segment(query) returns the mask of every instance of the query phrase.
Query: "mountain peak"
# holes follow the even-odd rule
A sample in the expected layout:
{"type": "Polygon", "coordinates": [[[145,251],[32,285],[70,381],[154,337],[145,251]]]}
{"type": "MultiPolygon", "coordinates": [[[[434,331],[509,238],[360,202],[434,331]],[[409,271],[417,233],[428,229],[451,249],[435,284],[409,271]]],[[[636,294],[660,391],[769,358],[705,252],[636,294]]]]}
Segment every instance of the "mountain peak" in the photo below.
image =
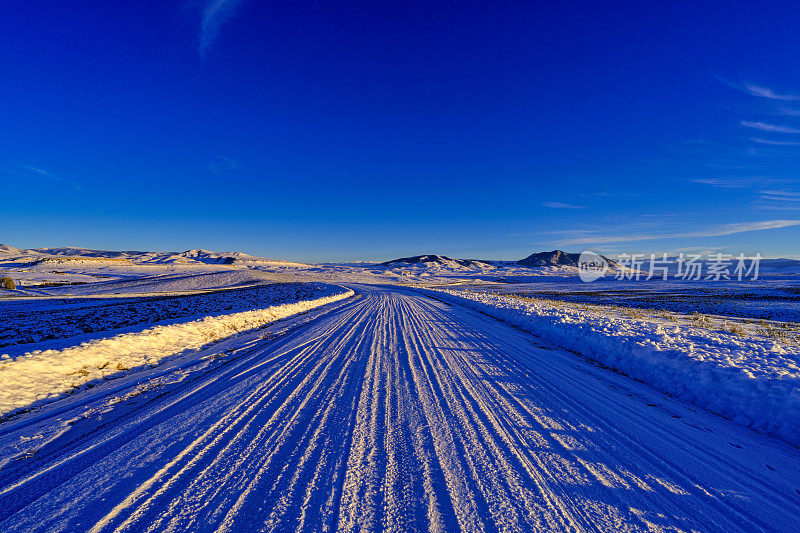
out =
{"type": "Polygon", "coordinates": [[[425,254],[416,256],[400,258],[381,263],[385,266],[392,266],[400,264],[419,265],[431,264],[454,268],[460,267],[471,268],[480,268],[486,266],[485,262],[467,259],[454,259],[447,256],[435,254],[425,254]]]}
{"type": "Polygon", "coordinates": [[[580,254],[576,253],[568,253],[557,249],[552,251],[535,253],[521,260],[517,261],[517,264],[529,267],[552,266],[578,266],[580,254]]]}

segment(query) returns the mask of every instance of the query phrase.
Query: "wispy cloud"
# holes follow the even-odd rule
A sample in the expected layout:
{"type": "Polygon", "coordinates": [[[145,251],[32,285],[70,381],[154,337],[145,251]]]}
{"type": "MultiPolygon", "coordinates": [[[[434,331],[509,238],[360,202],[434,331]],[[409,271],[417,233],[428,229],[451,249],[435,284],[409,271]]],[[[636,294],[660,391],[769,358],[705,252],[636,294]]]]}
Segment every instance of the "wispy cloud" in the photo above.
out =
{"type": "Polygon", "coordinates": [[[207,165],[208,170],[214,173],[219,173],[229,171],[237,170],[241,167],[240,163],[236,160],[231,158],[225,157],[217,157],[216,159],[207,165]]]}
{"type": "Polygon", "coordinates": [[[634,242],[678,238],[695,238],[724,236],[754,231],[759,231],[800,225],[800,220],[771,220],[767,221],[726,224],[708,228],[704,230],[691,232],[653,233],[625,234],[612,235],[602,234],[591,236],[584,236],[573,239],[567,239],[558,243],[559,246],[603,244],[634,242]]]}
{"type": "Polygon", "coordinates": [[[767,195],[762,195],[760,198],[763,200],[779,202],[783,204],[788,207],[800,208],[800,205],[797,205],[797,202],[800,202],[800,198],[784,197],[779,197],[767,195]]]}
{"type": "Polygon", "coordinates": [[[747,178],[735,178],[719,179],[715,178],[690,180],[696,183],[703,183],[714,187],[732,189],[736,188],[743,189],[756,189],[752,204],[756,208],[766,210],[800,210],[800,193],[795,189],[781,189],[777,187],[796,187],[800,180],[796,178],[752,177],[747,178]]]}
{"type": "Polygon", "coordinates": [[[760,144],[778,146],[800,146],[800,142],[794,141],[779,141],[768,139],[761,138],[757,137],[751,137],[750,140],[755,143],[760,144]]]}
{"type": "Polygon", "coordinates": [[[772,183],[776,181],[774,178],[764,177],[739,177],[735,178],[706,178],[692,179],[691,182],[698,183],[720,188],[745,188],[772,183]]]}
{"type": "Polygon", "coordinates": [[[800,204],[783,202],[782,203],[772,202],[765,202],[762,204],[756,203],[754,204],[757,208],[768,211],[790,211],[795,213],[800,211],[800,204]]]}
{"type": "Polygon", "coordinates": [[[760,192],[761,194],[778,196],[783,197],[793,198],[800,201],[800,192],[796,191],[780,190],[765,190],[760,192]]]}
{"type": "Polygon", "coordinates": [[[214,41],[219,33],[220,28],[223,23],[234,15],[236,9],[243,0],[210,0],[204,7],[202,11],[201,32],[200,44],[198,50],[201,57],[204,57],[206,51],[214,41]]]}
{"type": "Polygon", "coordinates": [[[768,132],[791,133],[800,133],[800,129],[779,125],[774,125],[761,122],[741,121],[741,125],[746,127],[768,132]]]}
{"type": "Polygon", "coordinates": [[[544,207],[559,209],[586,209],[586,207],[582,206],[565,203],[559,202],[545,202],[541,204],[544,207]]]}
{"type": "Polygon", "coordinates": [[[750,83],[744,83],[740,85],[732,84],[736,87],[751,95],[773,100],[788,101],[800,101],[800,96],[783,93],[784,94],[778,93],[769,88],[750,83]]]}
{"type": "Polygon", "coordinates": [[[753,231],[759,231],[800,225],[800,220],[771,220],[767,221],[738,223],[721,225],[713,228],[702,231],[685,233],[679,236],[692,237],[708,237],[723,236],[753,231]]]}
{"type": "Polygon", "coordinates": [[[765,190],[761,191],[756,206],[767,209],[800,209],[800,192],[792,190],[779,190],[774,189],[770,190],[765,190]]]}
{"type": "Polygon", "coordinates": [[[23,164],[19,167],[31,174],[50,180],[67,184],[75,190],[80,190],[81,188],[76,182],[60,176],[45,169],[39,167],[23,164]]]}

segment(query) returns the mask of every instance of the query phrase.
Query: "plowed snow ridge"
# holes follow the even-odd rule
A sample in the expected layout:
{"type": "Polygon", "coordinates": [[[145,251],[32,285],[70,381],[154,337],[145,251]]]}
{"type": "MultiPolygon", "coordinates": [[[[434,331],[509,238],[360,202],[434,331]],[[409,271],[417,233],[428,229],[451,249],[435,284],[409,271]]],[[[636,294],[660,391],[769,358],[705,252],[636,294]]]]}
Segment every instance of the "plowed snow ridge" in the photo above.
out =
{"type": "Polygon", "coordinates": [[[219,316],[208,317],[183,323],[157,326],[138,332],[121,334],[107,338],[89,341],[73,347],[59,350],[36,350],[12,359],[5,356],[0,362],[0,414],[53,399],[85,383],[127,370],[146,365],[154,365],[167,356],[199,348],[211,342],[245,331],[352,296],[354,291],[330,285],[326,291],[334,294],[319,298],[219,316]]]}

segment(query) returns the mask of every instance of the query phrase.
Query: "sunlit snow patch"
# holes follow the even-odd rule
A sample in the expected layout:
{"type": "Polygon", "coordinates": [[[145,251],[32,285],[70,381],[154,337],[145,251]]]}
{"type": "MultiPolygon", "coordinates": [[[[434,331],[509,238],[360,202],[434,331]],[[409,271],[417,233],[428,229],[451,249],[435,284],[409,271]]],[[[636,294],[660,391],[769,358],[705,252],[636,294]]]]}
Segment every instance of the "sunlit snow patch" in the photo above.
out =
{"type": "Polygon", "coordinates": [[[263,326],[271,322],[350,297],[354,294],[352,290],[331,286],[328,296],[254,310],[200,319],[184,323],[157,326],[138,332],[121,334],[107,338],[94,340],[72,347],[59,350],[35,350],[13,359],[5,354],[0,362],[0,414],[7,413],[54,399],[89,382],[133,368],[156,364],[165,357],[188,350],[192,350],[229,336],[263,326]]]}

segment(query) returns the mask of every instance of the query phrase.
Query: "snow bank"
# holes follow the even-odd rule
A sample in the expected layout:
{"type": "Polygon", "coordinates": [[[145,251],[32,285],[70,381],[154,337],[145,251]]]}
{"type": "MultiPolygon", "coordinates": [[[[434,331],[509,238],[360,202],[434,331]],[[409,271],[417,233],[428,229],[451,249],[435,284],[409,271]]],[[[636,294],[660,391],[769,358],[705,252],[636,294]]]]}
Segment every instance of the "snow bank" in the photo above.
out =
{"type": "Polygon", "coordinates": [[[330,287],[327,296],[254,310],[204,318],[184,323],[156,326],[139,332],[120,334],[112,337],[90,341],[76,346],[60,350],[35,350],[13,359],[4,354],[0,362],[0,414],[6,413],[54,399],[91,381],[137,367],[156,364],[165,357],[185,351],[197,349],[207,344],[235,334],[263,326],[274,321],[350,297],[354,291],[340,287],[330,287]]]}
{"type": "Polygon", "coordinates": [[[675,396],[680,397],[751,428],[777,436],[795,445],[800,445],[800,349],[782,345],[768,338],[755,336],[740,337],[735,334],[652,320],[643,320],[605,315],[599,312],[562,306],[551,302],[527,301],[490,294],[427,289],[422,291],[443,300],[465,305],[531,332],[550,342],[580,354],[675,396]]]}
{"type": "Polygon", "coordinates": [[[0,330],[0,349],[7,346],[36,343],[35,347],[22,347],[5,353],[20,354],[36,348],[41,349],[59,348],[79,344],[81,340],[66,343],[57,347],[49,345],[43,348],[40,344],[87,334],[124,328],[153,326],[165,321],[185,322],[209,316],[224,315],[304,300],[309,300],[329,293],[325,286],[307,283],[273,283],[241,287],[237,287],[227,290],[175,295],[129,297],[55,299],[49,298],[31,298],[0,301],[0,314],[3,326],[0,330]]]}

